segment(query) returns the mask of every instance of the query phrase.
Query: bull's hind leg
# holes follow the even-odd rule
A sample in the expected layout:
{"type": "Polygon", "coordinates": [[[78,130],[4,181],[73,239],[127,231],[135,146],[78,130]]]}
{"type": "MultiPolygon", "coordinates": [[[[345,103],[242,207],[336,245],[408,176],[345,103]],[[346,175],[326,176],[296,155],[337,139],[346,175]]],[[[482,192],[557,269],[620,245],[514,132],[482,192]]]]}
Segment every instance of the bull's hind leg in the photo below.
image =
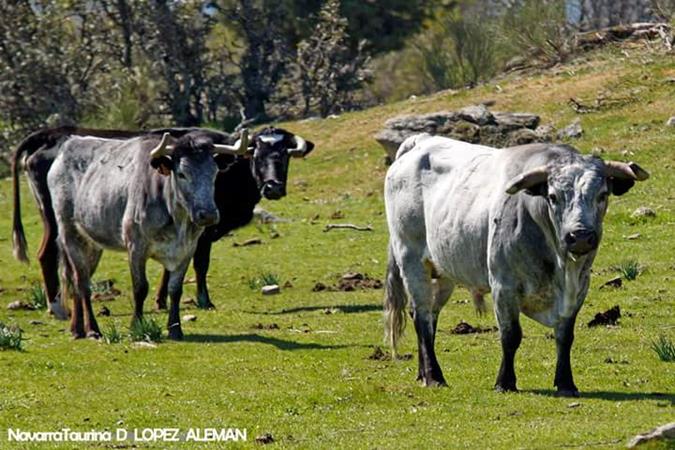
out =
{"type": "Polygon", "coordinates": [[[155,295],[155,306],[157,310],[165,310],[167,307],[168,285],[170,274],[168,270],[164,269],[162,275],[158,288],[155,295]]]}
{"type": "Polygon", "coordinates": [[[425,386],[447,386],[436,357],[434,348],[438,311],[434,313],[435,307],[435,301],[432,290],[431,270],[423,263],[422,258],[410,254],[403,257],[401,267],[401,273],[405,288],[411,301],[413,319],[418,341],[418,349],[419,367],[418,380],[422,381],[425,386]]]}
{"type": "Polygon", "coordinates": [[[502,359],[501,364],[495,385],[495,390],[499,392],[517,391],[514,363],[515,355],[522,339],[522,332],[519,321],[519,306],[515,296],[511,292],[501,289],[494,289],[493,294],[495,313],[499,326],[502,349],[502,359]]]}

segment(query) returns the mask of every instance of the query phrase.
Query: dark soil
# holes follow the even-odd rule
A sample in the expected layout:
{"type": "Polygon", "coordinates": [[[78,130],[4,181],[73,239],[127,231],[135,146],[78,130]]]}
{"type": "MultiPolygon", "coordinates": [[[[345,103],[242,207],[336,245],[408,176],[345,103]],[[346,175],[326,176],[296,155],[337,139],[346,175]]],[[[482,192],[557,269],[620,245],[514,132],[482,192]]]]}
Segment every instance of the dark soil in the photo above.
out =
{"type": "Polygon", "coordinates": [[[603,325],[617,325],[618,320],[621,316],[620,307],[617,305],[604,312],[597,313],[594,318],[588,323],[588,327],[593,327],[603,325]]]}

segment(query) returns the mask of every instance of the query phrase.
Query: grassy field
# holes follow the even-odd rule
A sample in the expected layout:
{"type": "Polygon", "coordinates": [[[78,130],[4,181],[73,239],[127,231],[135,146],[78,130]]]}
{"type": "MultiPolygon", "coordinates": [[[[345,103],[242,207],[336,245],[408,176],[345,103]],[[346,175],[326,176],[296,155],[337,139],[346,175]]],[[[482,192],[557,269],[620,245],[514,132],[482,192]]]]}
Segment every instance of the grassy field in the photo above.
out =
{"type": "MultiPolygon", "coordinates": [[[[6,304],[27,297],[32,285],[39,281],[37,261],[23,267],[11,255],[11,191],[9,179],[0,182],[0,285],[0,322],[19,325],[25,332],[24,351],[0,351],[0,448],[30,448],[7,442],[7,428],[33,431],[154,428],[247,428],[247,444],[132,442],[98,444],[110,448],[198,448],[254,446],[255,437],[270,432],[275,446],[307,448],[490,448],[623,447],[631,436],[675,419],[675,363],[661,362],[650,345],[661,336],[675,341],[675,189],[675,127],[665,127],[666,120],[675,114],[675,57],[629,47],[608,50],[542,74],[510,76],[472,90],[442,93],[328,119],[282,124],[318,144],[306,161],[292,161],[287,198],[261,206],[288,221],[272,225],[253,224],[214,245],[209,281],[216,311],[201,311],[183,304],[182,314],[196,314],[197,321],[184,323],[185,342],[162,342],[155,348],[138,348],[126,340],[118,344],[71,339],[65,322],[54,321],[43,311],[7,311],[6,304]],[[393,115],[452,109],[482,101],[496,100],[493,110],[534,112],[560,129],[578,116],[566,103],[571,96],[591,105],[600,94],[613,100],[597,112],[580,116],[585,135],[573,144],[585,152],[602,149],[602,157],[637,161],[653,175],[624,196],[611,198],[591,289],[578,320],[572,358],[580,399],[554,398],[555,345],[548,329],[523,317],[524,338],[516,362],[520,393],[503,395],[492,391],[501,353],[497,332],[456,336],[449,331],[461,320],[486,328],[496,324],[492,314],[477,318],[466,291],[458,289],[442,313],[436,347],[449,388],[425,389],[415,383],[417,364],[414,331],[409,325],[401,352],[414,354],[412,360],[394,361],[368,359],[382,342],[381,290],[312,292],[315,283],[334,284],[344,272],[359,272],[383,279],[387,237],[383,205],[384,152],[371,137],[393,115]],[[599,289],[602,283],[619,274],[614,267],[631,259],[638,261],[642,273],[619,289],[599,289]],[[265,297],[251,287],[262,274],[271,274],[288,285],[280,295],[265,297]],[[623,315],[617,327],[586,327],[595,314],[619,304],[623,315]],[[373,232],[342,230],[323,231],[326,223],[372,224],[373,232]],[[630,215],[639,205],[654,209],[656,218],[635,220],[630,215]],[[263,245],[233,247],[233,243],[256,237],[263,245]]],[[[128,330],[131,314],[130,280],[124,254],[106,253],[94,279],[114,279],[122,294],[106,304],[113,315],[99,318],[101,327],[128,330]]],[[[30,193],[23,182],[24,221],[32,255],[40,242],[41,226],[30,193]]],[[[167,314],[153,312],[151,298],[146,303],[147,314],[165,325],[167,314]]],[[[148,277],[158,281],[161,268],[151,263],[148,277]]],[[[187,284],[184,298],[194,297],[194,284],[187,284]]],[[[59,444],[64,448],[86,448],[90,446],[59,444]]]]}

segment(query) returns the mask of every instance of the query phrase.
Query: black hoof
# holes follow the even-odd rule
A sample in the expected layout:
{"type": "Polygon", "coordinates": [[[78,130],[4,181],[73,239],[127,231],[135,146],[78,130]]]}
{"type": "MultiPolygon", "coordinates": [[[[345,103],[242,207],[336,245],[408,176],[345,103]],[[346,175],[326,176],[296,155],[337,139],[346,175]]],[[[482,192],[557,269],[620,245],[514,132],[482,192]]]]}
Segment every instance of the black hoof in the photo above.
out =
{"type": "Polygon", "coordinates": [[[575,388],[573,389],[558,389],[555,394],[556,397],[568,397],[575,398],[579,397],[579,391],[575,388]]]}
{"type": "Polygon", "coordinates": [[[494,388],[496,392],[501,393],[514,392],[518,392],[517,386],[513,385],[504,385],[496,384],[494,388]]]}
{"type": "Polygon", "coordinates": [[[184,337],[182,330],[179,326],[173,326],[173,327],[169,329],[168,335],[169,339],[177,341],[182,341],[184,337]]]}
{"type": "Polygon", "coordinates": [[[84,332],[82,331],[71,331],[72,338],[75,339],[82,339],[86,337],[84,332]]]}
{"type": "Polygon", "coordinates": [[[91,330],[86,333],[86,337],[90,339],[98,340],[101,338],[101,334],[100,332],[95,330],[91,330]]]}

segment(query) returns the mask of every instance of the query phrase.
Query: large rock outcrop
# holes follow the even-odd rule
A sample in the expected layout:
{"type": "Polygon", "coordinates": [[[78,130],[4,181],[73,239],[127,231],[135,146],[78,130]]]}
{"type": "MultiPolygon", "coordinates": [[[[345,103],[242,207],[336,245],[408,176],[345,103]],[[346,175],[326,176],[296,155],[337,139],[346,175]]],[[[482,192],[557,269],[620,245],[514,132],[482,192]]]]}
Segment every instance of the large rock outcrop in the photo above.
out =
{"type": "Polygon", "coordinates": [[[394,159],[397,149],[404,139],[412,135],[425,132],[473,143],[496,147],[505,147],[536,142],[546,142],[551,140],[553,128],[549,126],[539,126],[540,120],[539,116],[533,114],[523,113],[491,112],[483,105],[467,106],[457,111],[448,111],[419,115],[412,115],[400,116],[387,120],[385,127],[374,137],[385,149],[390,160],[394,159]]]}

